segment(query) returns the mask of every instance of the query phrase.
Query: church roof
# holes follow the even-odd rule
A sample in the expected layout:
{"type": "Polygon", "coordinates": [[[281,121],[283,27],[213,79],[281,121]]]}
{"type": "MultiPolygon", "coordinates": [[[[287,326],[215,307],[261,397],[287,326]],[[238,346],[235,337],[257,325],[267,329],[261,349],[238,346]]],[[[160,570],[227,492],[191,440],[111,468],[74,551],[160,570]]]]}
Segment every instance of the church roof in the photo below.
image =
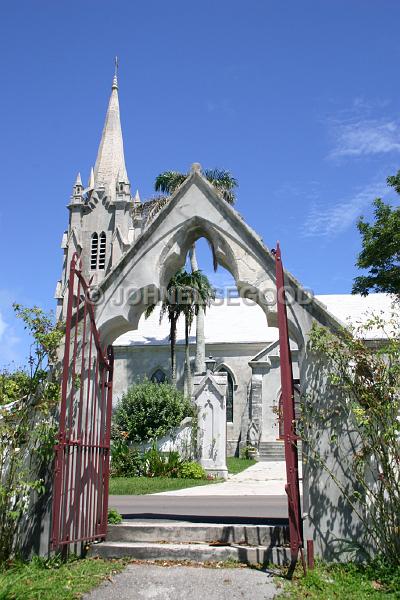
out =
{"type": "MultiPolygon", "coordinates": [[[[317,295],[316,298],[327,307],[328,310],[341,321],[346,324],[350,324],[356,327],[366,323],[372,316],[379,316],[386,321],[392,319],[394,296],[383,293],[373,293],[366,296],[347,294],[317,295]]],[[[365,339],[374,340],[386,337],[382,330],[376,328],[372,328],[365,334],[365,339]]]]}
{"type": "Polygon", "coordinates": [[[111,194],[115,189],[116,181],[121,181],[125,183],[129,182],[126,169],[124,154],[124,150],[120,116],[118,93],[118,85],[117,76],[115,75],[113,81],[111,93],[103,131],[94,170],[94,179],[96,187],[104,186],[111,194]]]}
{"type": "MultiPolygon", "coordinates": [[[[266,327],[266,316],[260,307],[253,302],[240,298],[231,298],[229,302],[225,299],[218,300],[207,310],[205,320],[205,336],[207,344],[230,343],[269,343],[277,340],[277,329],[266,327]]],[[[367,319],[369,314],[383,311],[385,318],[390,318],[392,301],[392,297],[386,294],[374,294],[364,297],[357,295],[342,294],[338,295],[321,295],[315,296],[332,314],[344,323],[351,323],[355,325],[367,319]]],[[[115,346],[169,345],[169,324],[166,318],[159,324],[159,312],[157,308],[147,320],[143,315],[137,330],[129,332],[121,336],[114,342],[115,346]]],[[[178,322],[177,344],[184,344],[184,322],[181,318],[178,322]]],[[[367,335],[367,339],[378,339],[382,337],[381,332],[372,329],[367,335]]],[[[195,343],[195,323],[191,331],[190,342],[195,343]]]]}

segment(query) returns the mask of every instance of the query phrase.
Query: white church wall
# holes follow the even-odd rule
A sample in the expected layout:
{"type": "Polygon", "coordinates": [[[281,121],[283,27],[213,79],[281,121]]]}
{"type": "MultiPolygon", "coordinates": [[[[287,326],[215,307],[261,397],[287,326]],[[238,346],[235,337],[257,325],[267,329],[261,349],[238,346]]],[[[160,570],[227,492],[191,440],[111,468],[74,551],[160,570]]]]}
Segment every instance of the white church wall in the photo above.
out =
{"type": "Polygon", "coordinates": [[[212,355],[216,362],[215,372],[222,364],[227,366],[234,375],[234,379],[233,408],[233,423],[227,422],[227,448],[228,456],[233,456],[239,452],[239,440],[246,446],[246,440],[240,440],[243,416],[247,417],[248,411],[248,390],[251,379],[251,369],[248,364],[251,357],[261,349],[265,344],[217,344],[206,346],[206,356],[212,355]]]}
{"type": "MultiPolygon", "coordinates": [[[[262,343],[256,344],[212,344],[206,345],[206,356],[212,355],[216,361],[216,372],[222,364],[227,366],[234,376],[233,417],[233,423],[227,423],[227,448],[228,456],[235,455],[238,451],[241,432],[242,418],[247,415],[248,405],[248,388],[251,378],[251,369],[248,364],[250,359],[266,345],[262,343]]],[[[113,397],[114,406],[128,388],[145,377],[149,378],[158,369],[162,369],[168,378],[170,373],[170,349],[168,345],[147,345],[143,346],[114,346],[115,359],[113,397]]],[[[184,345],[177,345],[177,379],[179,388],[183,390],[184,345]]],[[[193,344],[191,348],[191,356],[194,357],[195,349],[193,344]]]]}
{"type": "MultiPolygon", "coordinates": [[[[170,372],[170,350],[168,346],[160,346],[152,345],[142,347],[136,346],[114,347],[114,354],[115,358],[114,367],[113,398],[113,405],[115,405],[128,388],[144,378],[150,379],[152,375],[157,369],[161,369],[169,380],[170,372]]],[[[177,346],[176,354],[178,387],[183,389],[184,348],[181,346],[177,346]]]]}

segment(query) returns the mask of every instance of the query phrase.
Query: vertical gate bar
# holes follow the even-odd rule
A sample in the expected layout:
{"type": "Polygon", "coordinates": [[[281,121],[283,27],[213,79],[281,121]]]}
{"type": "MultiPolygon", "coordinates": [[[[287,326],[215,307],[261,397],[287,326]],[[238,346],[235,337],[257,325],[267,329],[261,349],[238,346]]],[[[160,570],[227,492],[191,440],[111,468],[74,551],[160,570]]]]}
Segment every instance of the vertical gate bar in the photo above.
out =
{"type": "Polygon", "coordinates": [[[108,368],[107,389],[107,393],[106,422],[104,446],[105,444],[104,457],[103,486],[103,503],[102,526],[101,533],[105,536],[107,532],[108,514],[109,479],[110,469],[110,442],[112,407],[112,391],[114,367],[114,354],[112,345],[109,345],[107,349],[107,355],[109,364],[108,368]]]}
{"type": "Polygon", "coordinates": [[[98,386],[99,370],[99,362],[98,349],[96,355],[96,360],[94,384],[92,397],[90,426],[89,439],[89,475],[89,509],[87,517],[88,533],[93,530],[93,516],[94,476],[95,471],[94,467],[95,453],[94,451],[95,429],[97,406],[98,391],[99,385],[98,386]]]}
{"type": "Polygon", "coordinates": [[[315,565],[314,558],[314,544],[313,540],[309,539],[307,541],[307,565],[310,570],[314,569],[315,565]]]}
{"type": "Polygon", "coordinates": [[[98,485],[97,514],[97,519],[96,524],[98,533],[103,532],[103,515],[104,493],[104,477],[106,454],[106,432],[108,412],[108,398],[109,376],[110,366],[108,361],[108,348],[104,351],[104,358],[107,358],[104,362],[103,371],[102,384],[101,415],[99,435],[99,448],[98,485]]]}
{"type": "Polygon", "coordinates": [[[92,476],[92,490],[91,529],[92,533],[96,531],[97,489],[97,439],[98,429],[97,425],[99,408],[100,403],[101,389],[102,364],[97,350],[97,366],[98,364],[96,383],[96,394],[94,399],[95,403],[93,413],[93,432],[92,476]]]}
{"type": "Polygon", "coordinates": [[[78,507],[80,503],[80,499],[82,478],[82,416],[85,373],[85,367],[86,361],[85,357],[86,345],[86,338],[87,334],[86,330],[87,316],[87,300],[85,297],[84,302],[83,329],[82,338],[82,350],[80,385],[79,394],[78,417],[76,431],[76,438],[77,444],[76,449],[77,455],[76,462],[75,485],[74,503],[75,511],[75,515],[73,527],[73,536],[76,540],[78,536],[79,520],[79,512],[78,507]]]}
{"type": "Polygon", "coordinates": [[[70,270],[68,284],[68,296],[66,318],[65,347],[63,361],[63,370],[61,392],[58,441],[56,448],[53,506],[52,523],[52,531],[51,542],[52,548],[57,548],[60,541],[60,520],[62,487],[63,477],[63,457],[65,449],[65,425],[68,382],[70,354],[71,326],[73,303],[73,295],[75,271],[76,262],[78,258],[77,254],[74,254],[70,264],[70,270]]]}
{"type": "MultiPolygon", "coordinates": [[[[86,537],[88,529],[88,524],[87,524],[89,505],[90,481],[90,427],[91,400],[93,392],[94,382],[94,374],[95,358],[91,359],[90,374],[90,379],[88,387],[86,407],[85,424],[84,436],[85,442],[85,481],[84,508],[82,516],[83,518],[83,525],[82,523],[83,535],[86,537]]],[[[90,329],[90,346],[92,346],[92,333],[90,329]]]]}
{"type": "Polygon", "coordinates": [[[69,403],[68,426],[66,438],[66,442],[68,450],[68,461],[66,466],[65,487],[65,496],[64,500],[65,506],[65,512],[63,538],[64,541],[71,540],[71,528],[73,524],[73,506],[72,502],[75,473],[74,471],[75,453],[75,448],[71,441],[74,436],[74,421],[73,423],[76,387],[76,370],[78,343],[78,332],[80,301],[81,283],[79,277],[76,296],[74,296],[75,303],[74,328],[74,336],[71,379],[70,386],[69,403]]]}
{"type": "MultiPolygon", "coordinates": [[[[87,538],[90,529],[91,509],[92,479],[92,464],[93,454],[92,443],[93,421],[94,399],[97,392],[96,388],[97,386],[98,369],[97,354],[97,350],[94,351],[94,360],[92,369],[93,375],[93,383],[89,401],[88,423],[87,434],[87,454],[88,458],[87,473],[87,490],[86,494],[87,498],[85,516],[85,533],[87,538]]],[[[93,332],[90,333],[93,337],[93,332]]]]}
{"type": "Polygon", "coordinates": [[[105,423],[106,395],[106,386],[107,376],[106,378],[107,367],[104,362],[101,369],[101,384],[98,420],[96,450],[96,497],[95,520],[95,529],[97,534],[101,523],[101,514],[102,502],[101,504],[103,457],[103,443],[104,439],[103,434],[103,428],[105,423]]]}
{"type": "Polygon", "coordinates": [[[287,484],[285,487],[288,498],[289,530],[292,562],[297,561],[299,550],[303,548],[303,541],[298,470],[297,435],[295,429],[294,390],[290,345],[289,338],[283,268],[280,247],[278,241],[275,255],[276,265],[277,306],[278,318],[280,357],[280,366],[282,397],[285,455],[287,484]]]}
{"type": "MultiPolygon", "coordinates": [[[[87,444],[88,444],[88,421],[90,397],[93,370],[92,359],[92,352],[93,338],[91,328],[89,324],[89,349],[88,372],[88,385],[86,399],[86,404],[85,425],[82,437],[84,452],[84,467],[85,481],[87,484],[88,476],[88,472],[89,456],[87,444]]],[[[82,507],[81,530],[83,535],[85,528],[85,498],[86,500],[86,512],[87,510],[87,505],[88,487],[86,484],[86,495],[85,492],[85,488],[82,497],[82,507]]]]}
{"type": "MultiPolygon", "coordinates": [[[[99,439],[99,468],[98,491],[97,525],[97,530],[98,532],[102,531],[103,510],[104,488],[105,449],[105,439],[106,433],[105,429],[107,422],[107,412],[108,390],[109,367],[108,360],[104,364],[103,391],[102,394],[102,406],[101,425],[99,439]]],[[[106,358],[108,354],[107,348],[104,349],[104,357],[106,358]]]]}

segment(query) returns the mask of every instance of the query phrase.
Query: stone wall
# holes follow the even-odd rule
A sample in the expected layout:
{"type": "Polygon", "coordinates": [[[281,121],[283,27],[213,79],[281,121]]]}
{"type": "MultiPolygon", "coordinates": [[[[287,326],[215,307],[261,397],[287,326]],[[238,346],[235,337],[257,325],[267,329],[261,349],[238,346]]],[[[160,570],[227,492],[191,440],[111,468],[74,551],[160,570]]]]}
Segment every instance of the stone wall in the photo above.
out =
{"type": "MultiPolygon", "coordinates": [[[[249,362],[253,356],[262,350],[264,344],[215,344],[206,346],[206,356],[212,355],[216,360],[216,372],[220,366],[228,367],[233,377],[234,383],[234,394],[233,423],[227,423],[227,449],[229,457],[238,454],[242,428],[242,420],[247,417],[248,406],[247,401],[248,387],[250,383],[252,371],[249,362]]],[[[146,377],[150,378],[157,368],[161,368],[168,376],[170,372],[170,346],[162,346],[150,345],[148,346],[115,346],[115,368],[113,401],[114,405],[124,392],[139,379],[146,377]]],[[[178,386],[183,389],[184,346],[177,345],[177,372],[178,386]]],[[[191,345],[191,356],[194,357],[195,351],[194,345],[191,345]]]]}

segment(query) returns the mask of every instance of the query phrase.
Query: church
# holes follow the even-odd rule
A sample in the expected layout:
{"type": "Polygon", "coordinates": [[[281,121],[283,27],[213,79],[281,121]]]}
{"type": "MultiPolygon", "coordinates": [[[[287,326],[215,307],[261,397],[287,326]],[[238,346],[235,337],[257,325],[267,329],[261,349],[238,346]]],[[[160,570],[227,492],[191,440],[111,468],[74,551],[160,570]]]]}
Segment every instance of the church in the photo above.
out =
{"type": "MultiPolygon", "coordinates": [[[[247,266],[244,246],[235,248],[235,256],[204,220],[199,218],[187,225],[192,243],[202,235],[214,244],[219,263],[233,273],[239,292],[239,297],[217,299],[206,312],[205,321],[206,356],[212,356],[216,362],[215,371],[226,372],[228,381],[226,401],[227,455],[235,455],[248,444],[257,448],[262,459],[283,460],[282,429],[281,425],[279,351],[277,326],[268,310],[247,297],[248,279],[240,273],[237,257],[247,266]]],[[[81,256],[83,275],[95,286],[107,290],[114,284],[108,282],[109,273],[115,276],[129,251],[141,247],[142,241],[156,225],[154,200],[142,203],[138,192],[132,192],[125,162],[118,93],[118,80],[115,74],[96,161],[85,186],[78,172],[68,206],[69,216],[68,227],[62,238],[63,266],[61,279],[57,282],[56,293],[58,319],[64,316],[69,264],[75,251],[81,256]]],[[[157,310],[146,320],[143,307],[134,318],[122,295],[126,290],[121,288],[121,327],[119,317],[108,320],[113,326],[112,341],[115,353],[114,402],[135,382],[145,377],[160,383],[170,377],[169,331],[167,321],[160,324],[157,310]],[[129,330],[128,321],[136,326],[129,330]]],[[[321,322],[358,323],[368,311],[381,310],[390,312],[390,297],[383,294],[373,294],[366,298],[348,295],[322,295],[312,299],[313,313],[319,315],[321,322]]],[[[187,240],[173,238],[165,244],[165,253],[157,257],[166,283],[178,253],[174,248],[189,247],[187,240]]],[[[290,340],[297,402],[300,394],[301,380],[299,361],[300,343],[294,334],[290,340]]],[[[177,370],[178,386],[183,387],[184,341],[183,323],[178,323],[177,350],[177,370]]],[[[248,249],[259,243],[259,237],[246,225],[242,225],[249,240],[248,249]]],[[[233,207],[221,207],[230,224],[239,216],[233,207]]],[[[191,178],[201,180],[199,166],[194,163],[191,178]]],[[[370,331],[369,343],[379,342],[380,332],[370,331]]],[[[113,302],[118,304],[118,289],[113,289],[113,302]]],[[[194,337],[190,340],[191,356],[194,356],[194,337]]],[[[134,267],[143,271],[147,268],[144,262],[134,267]]],[[[204,183],[205,194],[214,194],[204,183]]],[[[291,281],[294,287],[299,286],[294,277],[291,281]]],[[[104,325],[105,339],[109,330],[104,325]]]]}

